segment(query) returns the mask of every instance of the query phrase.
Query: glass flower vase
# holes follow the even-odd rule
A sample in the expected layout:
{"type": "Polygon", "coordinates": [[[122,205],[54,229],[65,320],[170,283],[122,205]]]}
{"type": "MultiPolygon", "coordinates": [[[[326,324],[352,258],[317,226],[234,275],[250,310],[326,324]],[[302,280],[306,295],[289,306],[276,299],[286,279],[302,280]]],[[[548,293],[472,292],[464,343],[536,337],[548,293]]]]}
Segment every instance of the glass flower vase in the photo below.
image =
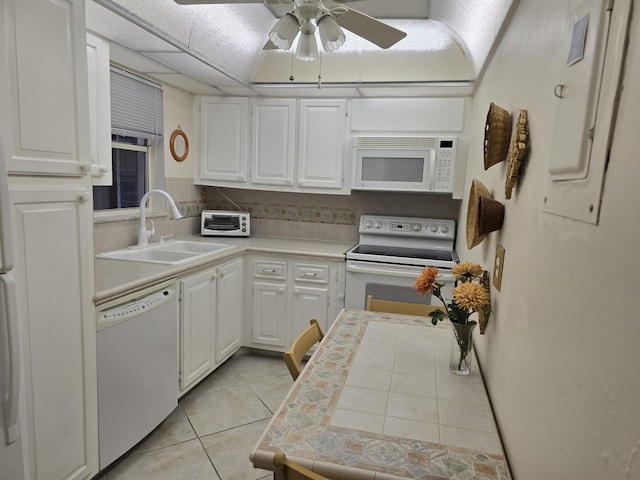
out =
{"type": "Polygon", "coordinates": [[[471,367],[473,356],[473,331],[477,323],[473,321],[466,324],[462,324],[452,323],[451,349],[449,366],[451,373],[458,375],[469,375],[471,371],[471,367]]]}

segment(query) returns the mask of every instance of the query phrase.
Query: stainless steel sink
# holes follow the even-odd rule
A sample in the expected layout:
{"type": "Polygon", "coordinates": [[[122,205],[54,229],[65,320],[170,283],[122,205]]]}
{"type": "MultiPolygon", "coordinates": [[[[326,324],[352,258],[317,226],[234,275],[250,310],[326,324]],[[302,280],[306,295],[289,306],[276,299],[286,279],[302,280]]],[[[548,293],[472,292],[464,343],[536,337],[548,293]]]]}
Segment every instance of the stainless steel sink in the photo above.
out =
{"type": "Polygon", "coordinates": [[[178,264],[190,261],[198,257],[213,253],[220,252],[234,248],[234,245],[212,243],[192,241],[170,241],[172,242],[161,243],[140,248],[131,248],[98,254],[97,253],[96,258],[152,263],[171,264],[178,264]]]}

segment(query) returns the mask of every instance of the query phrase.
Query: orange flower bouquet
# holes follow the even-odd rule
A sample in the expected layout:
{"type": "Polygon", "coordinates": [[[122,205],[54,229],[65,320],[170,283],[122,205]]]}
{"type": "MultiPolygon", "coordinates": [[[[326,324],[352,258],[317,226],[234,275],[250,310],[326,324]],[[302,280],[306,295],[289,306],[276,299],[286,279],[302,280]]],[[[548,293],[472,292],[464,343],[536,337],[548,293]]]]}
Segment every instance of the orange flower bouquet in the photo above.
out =
{"type": "Polygon", "coordinates": [[[417,278],[413,286],[414,290],[421,295],[432,294],[442,302],[445,310],[435,310],[429,314],[434,325],[445,318],[449,318],[454,328],[454,334],[459,350],[459,358],[456,354],[456,361],[452,360],[450,367],[454,373],[463,374],[469,374],[470,370],[472,338],[472,331],[478,321],[469,319],[474,312],[480,311],[488,306],[490,301],[489,293],[482,282],[484,270],[481,265],[471,262],[463,262],[453,266],[452,273],[456,277],[457,284],[452,293],[453,297],[449,303],[443,298],[441,289],[443,285],[438,282],[438,268],[431,266],[425,268],[417,278]]]}

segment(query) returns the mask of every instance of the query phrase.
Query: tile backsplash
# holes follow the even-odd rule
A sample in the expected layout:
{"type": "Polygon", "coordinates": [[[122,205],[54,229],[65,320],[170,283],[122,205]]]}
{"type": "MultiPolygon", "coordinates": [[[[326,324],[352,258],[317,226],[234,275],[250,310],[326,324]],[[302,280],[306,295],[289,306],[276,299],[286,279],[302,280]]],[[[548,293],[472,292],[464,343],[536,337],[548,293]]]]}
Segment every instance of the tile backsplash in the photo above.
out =
{"type": "MultiPolygon", "coordinates": [[[[157,241],[161,236],[172,235],[176,237],[200,233],[200,214],[203,209],[245,210],[251,213],[253,235],[349,242],[357,242],[357,221],[362,214],[369,214],[457,219],[461,202],[444,195],[354,191],[351,195],[332,195],[293,193],[195,186],[192,180],[183,178],[166,178],[166,190],[174,199],[185,218],[175,221],[169,220],[168,216],[147,217],[154,220],[156,231],[153,241],[157,241]]],[[[94,248],[96,253],[125,248],[137,242],[139,219],[136,215],[108,221],[95,220],[94,225],[94,248]]]]}

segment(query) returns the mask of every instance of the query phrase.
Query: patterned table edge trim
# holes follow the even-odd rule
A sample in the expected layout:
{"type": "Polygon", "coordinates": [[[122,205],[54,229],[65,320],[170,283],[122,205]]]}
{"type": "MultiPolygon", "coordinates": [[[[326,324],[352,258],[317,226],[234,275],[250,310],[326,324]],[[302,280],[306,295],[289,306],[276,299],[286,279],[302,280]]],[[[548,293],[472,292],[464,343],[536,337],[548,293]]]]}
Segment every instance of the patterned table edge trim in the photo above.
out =
{"type": "Polygon", "coordinates": [[[271,468],[273,456],[266,453],[281,450],[301,463],[319,473],[332,474],[332,478],[390,480],[410,479],[429,480],[455,479],[460,480],[510,480],[510,475],[504,456],[475,450],[332,426],[329,424],[362,337],[371,319],[382,319],[396,323],[420,325],[432,328],[451,328],[446,324],[441,323],[434,327],[429,318],[393,315],[344,309],[326,335],[269,425],[251,457],[256,467],[271,468]]]}

